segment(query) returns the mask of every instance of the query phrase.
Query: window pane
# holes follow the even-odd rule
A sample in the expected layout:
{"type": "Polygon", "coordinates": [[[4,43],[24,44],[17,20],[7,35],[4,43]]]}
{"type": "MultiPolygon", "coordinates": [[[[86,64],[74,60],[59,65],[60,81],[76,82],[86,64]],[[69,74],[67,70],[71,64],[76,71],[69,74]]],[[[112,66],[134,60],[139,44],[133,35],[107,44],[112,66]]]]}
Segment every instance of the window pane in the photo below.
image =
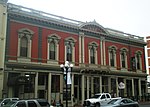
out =
{"type": "Polygon", "coordinates": [[[114,66],[114,54],[113,50],[111,51],[110,52],[110,65],[113,66],[114,66]]]}
{"type": "Polygon", "coordinates": [[[136,69],[136,62],[135,57],[131,57],[131,61],[132,65],[131,66],[133,71],[137,70],[136,69]]]}
{"type": "Polygon", "coordinates": [[[20,43],[21,43],[20,46],[20,56],[25,57],[27,57],[28,43],[28,41],[26,37],[24,37],[26,36],[22,37],[20,43]]]}
{"type": "Polygon", "coordinates": [[[53,93],[61,92],[60,91],[60,76],[58,75],[53,75],[52,78],[52,85],[51,89],[53,93]],[[54,85],[54,83],[55,83],[55,84],[54,85]]]}
{"type": "Polygon", "coordinates": [[[15,106],[18,107],[26,107],[26,105],[24,101],[22,102],[17,102],[19,103],[15,106]]]}
{"type": "Polygon", "coordinates": [[[140,69],[140,57],[141,56],[137,55],[137,69],[140,69]]]}
{"type": "Polygon", "coordinates": [[[72,61],[72,49],[71,45],[68,45],[67,48],[67,61],[72,61]]]}
{"type": "Polygon", "coordinates": [[[90,50],[90,56],[91,64],[95,64],[95,56],[94,52],[94,48],[93,46],[90,50]]]}
{"type": "Polygon", "coordinates": [[[121,53],[121,55],[122,67],[125,68],[125,53],[121,53]]]}
{"type": "Polygon", "coordinates": [[[33,101],[28,101],[28,107],[37,107],[36,103],[33,101]]]}
{"type": "Polygon", "coordinates": [[[55,48],[55,43],[53,41],[50,43],[49,50],[49,59],[51,59],[55,60],[55,53],[56,55],[55,48]]]}

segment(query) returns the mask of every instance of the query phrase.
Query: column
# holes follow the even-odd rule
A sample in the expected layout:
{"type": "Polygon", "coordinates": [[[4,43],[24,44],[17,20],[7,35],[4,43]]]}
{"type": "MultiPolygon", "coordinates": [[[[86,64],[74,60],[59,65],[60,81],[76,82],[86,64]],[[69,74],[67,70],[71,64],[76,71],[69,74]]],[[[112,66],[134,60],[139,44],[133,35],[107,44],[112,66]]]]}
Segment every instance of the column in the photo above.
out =
{"type": "Polygon", "coordinates": [[[87,85],[86,83],[87,87],[87,98],[89,98],[89,77],[87,75],[87,85]]]}
{"type": "Polygon", "coordinates": [[[103,61],[104,65],[106,65],[106,55],[105,42],[105,38],[103,38],[103,51],[104,63],[103,61]]]}
{"type": "Polygon", "coordinates": [[[85,86],[85,81],[84,80],[85,76],[83,74],[82,77],[82,105],[85,98],[84,91],[85,93],[85,87],[84,84],[85,86]]]}
{"type": "Polygon", "coordinates": [[[127,97],[127,90],[126,79],[123,80],[125,85],[124,92],[124,96],[127,97]]]}
{"type": "Polygon", "coordinates": [[[79,63],[83,62],[82,61],[82,44],[81,39],[82,41],[82,36],[81,35],[83,34],[79,32],[79,63]]]}
{"type": "Polygon", "coordinates": [[[104,65],[104,61],[103,52],[104,52],[103,47],[103,38],[101,36],[100,40],[101,38],[100,42],[100,46],[101,56],[101,65],[104,65]]]}
{"type": "Polygon", "coordinates": [[[64,74],[60,75],[60,98],[62,105],[63,103],[63,83],[64,79],[63,75],[64,74]]]}
{"type": "Polygon", "coordinates": [[[108,77],[108,92],[111,93],[111,77],[108,77]]]}
{"type": "Polygon", "coordinates": [[[38,98],[38,94],[37,96],[38,90],[38,72],[36,72],[35,79],[35,96],[33,97],[38,98]]]}
{"type": "Polygon", "coordinates": [[[84,63],[84,33],[83,32],[79,32],[79,63],[82,64],[84,63]]]}
{"type": "Polygon", "coordinates": [[[116,77],[116,94],[117,98],[119,95],[118,82],[118,77],[116,77]]]}
{"type": "Polygon", "coordinates": [[[94,94],[94,77],[91,77],[91,93],[93,97],[94,94]]]}
{"type": "Polygon", "coordinates": [[[98,77],[100,78],[100,82],[99,80],[100,86],[100,93],[102,93],[102,76],[98,77]]]}
{"type": "Polygon", "coordinates": [[[74,103],[74,74],[72,74],[72,78],[71,91],[71,95],[72,97],[71,96],[72,107],[73,107],[74,103]]]}
{"type": "Polygon", "coordinates": [[[141,100],[142,93],[141,92],[141,79],[139,78],[138,82],[139,94],[139,100],[141,100]]]}
{"type": "Polygon", "coordinates": [[[52,76],[50,72],[48,75],[48,100],[51,105],[51,80],[52,76]]]}
{"type": "Polygon", "coordinates": [[[134,79],[132,77],[132,96],[135,96],[134,91],[134,79]]]}

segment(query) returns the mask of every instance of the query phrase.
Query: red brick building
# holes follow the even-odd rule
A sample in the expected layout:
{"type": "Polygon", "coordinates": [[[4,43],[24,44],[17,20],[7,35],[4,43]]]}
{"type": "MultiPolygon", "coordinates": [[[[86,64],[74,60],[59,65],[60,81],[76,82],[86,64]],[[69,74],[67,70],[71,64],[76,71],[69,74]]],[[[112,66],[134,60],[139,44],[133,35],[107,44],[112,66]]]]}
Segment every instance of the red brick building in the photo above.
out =
{"type": "Polygon", "coordinates": [[[90,97],[96,93],[103,92],[108,92],[115,95],[120,96],[131,97],[135,97],[139,96],[140,99],[147,91],[146,82],[147,73],[146,75],[145,58],[144,47],[146,44],[142,37],[137,36],[119,31],[103,27],[95,21],[91,22],[82,22],[46,13],[32,9],[12,4],[7,4],[7,21],[5,62],[4,75],[4,82],[2,94],[3,97],[35,98],[46,98],[51,104],[54,100],[63,102],[65,99],[65,86],[63,77],[63,73],[60,68],[60,64],[64,64],[65,60],[75,65],[74,66],[71,74],[72,84],[67,86],[69,87],[68,92],[69,104],[72,105],[76,103],[83,103],[83,100],[90,97]],[[125,88],[119,89],[118,85],[121,81],[125,84],[125,88]]]}
{"type": "MultiPolygon", "coordinates": [[[[148,66],[148,71],[150,71],[150,67],[149,69],[150,63],[150,36],[149,36],[147,37],[146,38],[147,45],[146,48],[146,53],[147,51],[146,55],[147,53],[148,66]]],[[[150,72],[147,73],[150,74],[150,72]]]]}

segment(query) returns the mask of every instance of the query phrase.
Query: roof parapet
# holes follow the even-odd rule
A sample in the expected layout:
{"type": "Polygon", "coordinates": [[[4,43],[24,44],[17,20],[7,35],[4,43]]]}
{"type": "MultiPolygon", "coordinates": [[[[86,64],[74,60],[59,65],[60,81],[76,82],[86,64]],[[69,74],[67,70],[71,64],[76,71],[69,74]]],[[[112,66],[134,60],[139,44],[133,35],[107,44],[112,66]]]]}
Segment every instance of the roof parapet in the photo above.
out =
{"type": "MultiPolygon", "coordinates": [[[[76,27],[81,27],[81,26],[86,24],[87,23],[71,19],[56,15],[52,14],[37,10],[30,8],[24,7],[22,6],[9,3],[7,3],[8,12],[10,12],[22,14],[22,13],[32,17],[35,17],[40,19],[49,21],[51,20],[56,21],[60,23],[66,24],[70,26],[70,25],[76,27]]],[[[144,41],[144,37],[142,37],[134,35],[128,33],[124,33],[124,32],[108,28],[103,28],[110,33],[112,35],[129,39],[134,39],[142,41],[144,41]]],[[[94,22],[96,23],[95,20],[94,22]]],[[[98,22],[97,24],[99,25],[98,22]]]]}
{"type": "Polygon", "coordinates": [[[125,37],[131,39],[135,39],[144,41],[144,37],[136,36],[138,35],[133,35],[128,33],[124,33],[124,32],[112,29],[108,28],[106,28],[109,33],[116,36],[125,37]]]}
{"type": "Polygon", "coordinates": [[[51,19],[56,21],[60,21],[62,23],[71,24],[72,25],[79,26],[85,22],[83,22],[71,19],[56,15],[48,13],[41,11],[36,10],[31,8],[24,7],[22,6],[9,3],[8,2],[8,6],[6,7],[8,7],[8,11],[10,11],[18,13],[25,13],[29,15],[30,16],[35,16],[41,18],[48,19],[46,20],[51,20],[51,19]]]}

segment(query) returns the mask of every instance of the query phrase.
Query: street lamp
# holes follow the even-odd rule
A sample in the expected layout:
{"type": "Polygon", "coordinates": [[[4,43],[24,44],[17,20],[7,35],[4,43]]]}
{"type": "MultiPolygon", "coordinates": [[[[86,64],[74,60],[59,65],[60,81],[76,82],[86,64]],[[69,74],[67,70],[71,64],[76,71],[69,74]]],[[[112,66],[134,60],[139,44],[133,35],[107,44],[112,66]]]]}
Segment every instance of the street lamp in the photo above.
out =
{"type": "Polygon", "coordinates": [[[66,91],[66,107],[68,107],[68,84],[72,84],[71,83],[70,79],[71,81],[70,74],[71,73],[73,66],[73,64],[70,64],[69,61],[65,61],[65,64],[61,64],[60,67],[61,68],[63,72],[65,77],[66,91]],[[69,73],[68,74],[68,72],[69,72],[69,73]]]}

